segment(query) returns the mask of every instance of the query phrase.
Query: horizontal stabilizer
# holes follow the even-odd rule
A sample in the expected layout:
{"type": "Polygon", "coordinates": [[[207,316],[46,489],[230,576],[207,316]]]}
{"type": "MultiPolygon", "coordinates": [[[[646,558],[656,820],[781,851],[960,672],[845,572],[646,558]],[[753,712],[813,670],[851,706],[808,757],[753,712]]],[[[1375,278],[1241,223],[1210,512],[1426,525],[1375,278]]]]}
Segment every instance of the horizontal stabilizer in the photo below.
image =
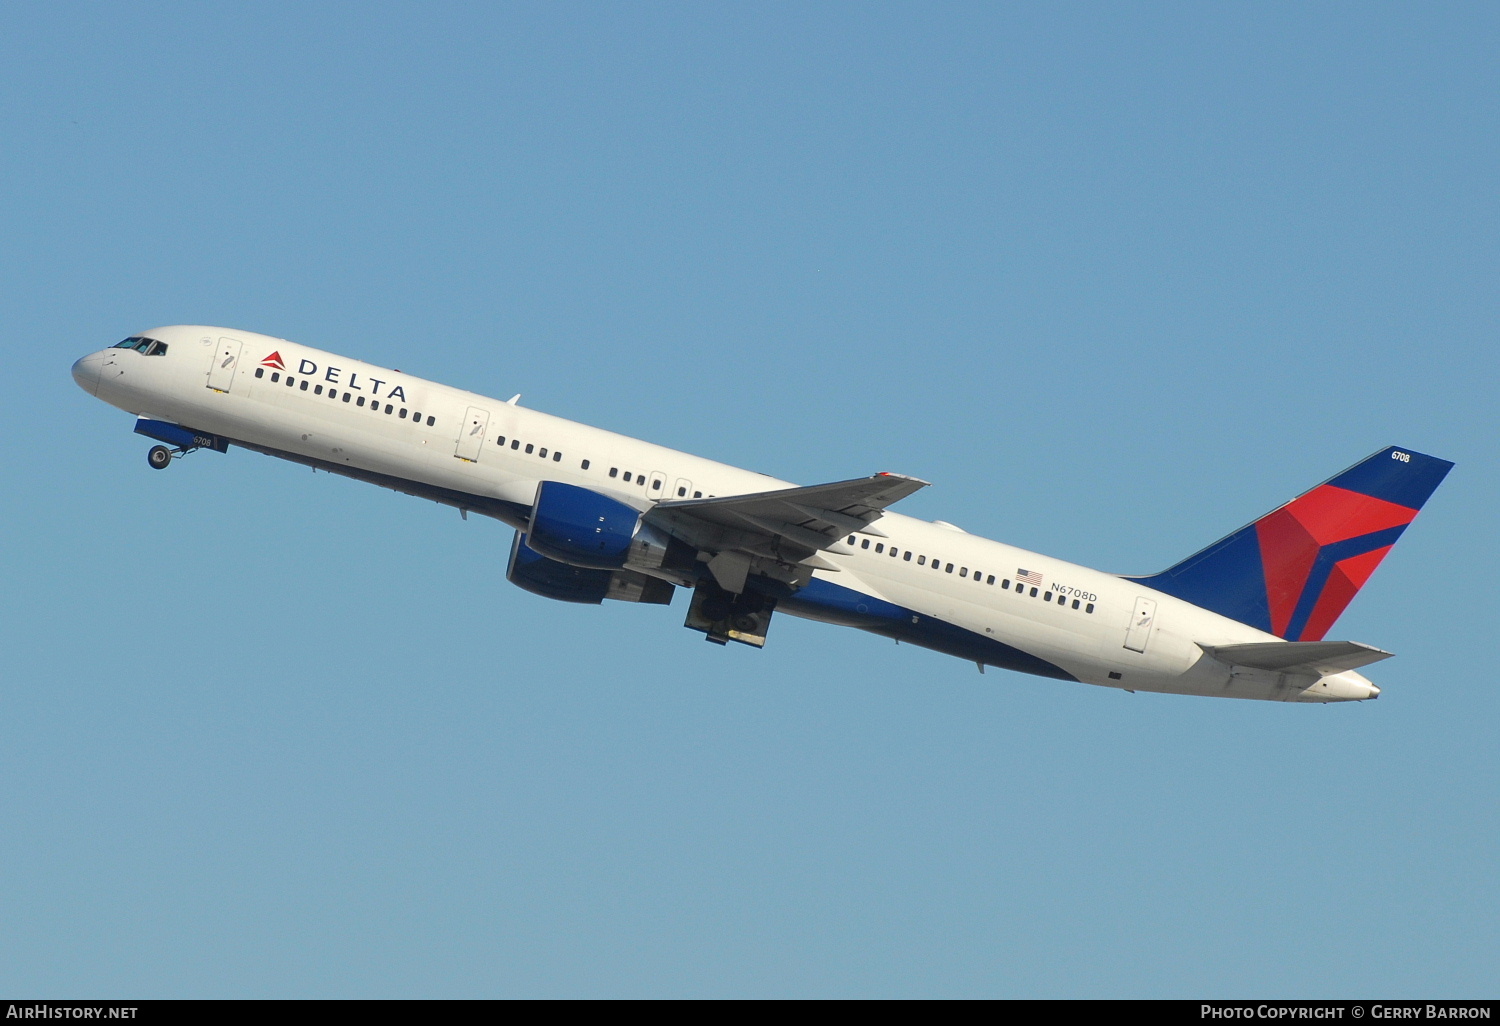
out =
{"type": "Polygon", "coordinates": [[[1391,657],[1391,653],[1364,644],[1346,641],[1319,641],[1315,642],[1267,642],[1215,646],[1199,645],[1206,653],[1224,663],[1279,672],[1316,673],[1320,676],[1354,669],[1391,657]]]}

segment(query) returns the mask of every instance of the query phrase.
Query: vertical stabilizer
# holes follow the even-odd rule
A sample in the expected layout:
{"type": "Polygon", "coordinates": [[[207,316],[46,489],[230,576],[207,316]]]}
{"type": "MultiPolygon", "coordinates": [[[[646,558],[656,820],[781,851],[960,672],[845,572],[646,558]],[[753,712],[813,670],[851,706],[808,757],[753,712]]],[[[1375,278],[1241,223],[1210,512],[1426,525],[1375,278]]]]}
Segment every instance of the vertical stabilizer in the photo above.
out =
{"type": "Polygon", "coordinates": [[[1453,466],[1451,462],[1397,447],[1388,447],[1162,573],[1138,579],[1146,585],[1292,641],[1320,641],[1453,466]]]}

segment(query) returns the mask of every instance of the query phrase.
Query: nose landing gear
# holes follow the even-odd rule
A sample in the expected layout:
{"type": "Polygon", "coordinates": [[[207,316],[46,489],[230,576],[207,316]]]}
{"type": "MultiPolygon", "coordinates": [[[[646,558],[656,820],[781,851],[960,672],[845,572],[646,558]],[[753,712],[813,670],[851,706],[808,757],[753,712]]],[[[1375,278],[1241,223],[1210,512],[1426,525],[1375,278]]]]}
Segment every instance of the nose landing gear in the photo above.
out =
{"type": "Polygon", "coordinates": [[[153,469],[162,470],[169,466],[173,459],[204,448],[219,452],[227,451],[228,441],[220,436],[198,432],[174,423],[154,420],[143,416],[136,421],[135,432],[170,445],[155,445],[147,452],[148,463],[153,469]]]}
{"type": "Polygon", "coordinates": [[[174,452],[163,445],[156,445],[149,450],[147,456],[149,465],[154,469],[161,470],[169,466],[174,456],[174,452]]]}

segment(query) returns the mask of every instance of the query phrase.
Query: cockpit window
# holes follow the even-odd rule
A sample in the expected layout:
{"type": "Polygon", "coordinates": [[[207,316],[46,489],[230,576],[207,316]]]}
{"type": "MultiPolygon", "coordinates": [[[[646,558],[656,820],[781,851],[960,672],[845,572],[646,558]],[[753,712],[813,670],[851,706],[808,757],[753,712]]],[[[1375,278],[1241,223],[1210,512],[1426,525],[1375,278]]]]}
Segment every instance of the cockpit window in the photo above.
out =
{"type": "Polygon", "coordinates": [[[132,349],[147,355],[164,355],[167,351],[167,345],[159,341],[144,337],[137,336],[128,338],[117,344],[112,348],[132,349]]]}

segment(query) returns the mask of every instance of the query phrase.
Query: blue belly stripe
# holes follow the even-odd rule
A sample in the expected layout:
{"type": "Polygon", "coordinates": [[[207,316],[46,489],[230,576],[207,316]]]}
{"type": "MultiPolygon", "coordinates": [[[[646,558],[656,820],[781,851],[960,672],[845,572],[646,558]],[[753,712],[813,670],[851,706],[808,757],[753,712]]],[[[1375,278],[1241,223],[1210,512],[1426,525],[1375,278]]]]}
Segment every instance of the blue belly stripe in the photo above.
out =
{"type": "Polygon", "coordinates": [[[857,628],[968,660],[1025,673],[1072,681],[1078,679],[1051,663],[1021,650],[948,622],[816,577],[792,596],[781,600],[776,608],[805,618],[857,628]]]}

